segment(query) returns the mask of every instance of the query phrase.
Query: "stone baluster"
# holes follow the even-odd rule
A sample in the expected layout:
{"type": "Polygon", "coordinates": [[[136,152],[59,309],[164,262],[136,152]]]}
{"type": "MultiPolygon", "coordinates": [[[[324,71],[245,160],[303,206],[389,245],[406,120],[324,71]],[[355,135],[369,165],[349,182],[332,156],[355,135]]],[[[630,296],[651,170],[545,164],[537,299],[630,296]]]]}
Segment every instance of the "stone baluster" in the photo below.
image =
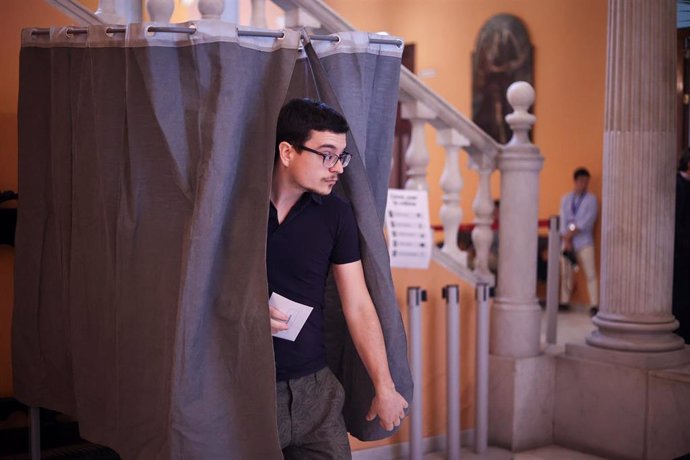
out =
{"type": "Polygon", "coordinates": [[[481,279],[487,281],[492,280],[493,276],[489,268],[489,256],[494,237],[494,233],[492,227],[493,222],[494,206],[490,188],[490,177],[494,169],[494,162],[487,157],[483,157],[478,161],[471,160],[471,168],[477,170],[479,177],[479,182],[472,208],[475,216],[474,223],[474,228],[472,231],[472,241],[475,249],[474,270],[475,274],[481,279]]]}
{"type": "Polygon", "coordinates": [[[100,0],[98,8],[95,13],[103,23],[110,24],[116,24],[124,22],[120,17],[117,10],[116,0],[100,0]]]}
{"type": "Polygon", "coordinates": [[[258,28],[267,28],[266,11],[266,4],[265,0],[251,0],[252,11],[251,16],[251,26],[258,28]]]}
{"type": "Polygon", "coordinates": [[[203,19],[220,19],[225,7],[225,0],[199,0],[198,5],[198,9],[203,19]]]}
{"type": "Polygon", "coordinates": [[[443,193],[443,204],[440,210],[440,216],[444,230],[444,242],[441,250],[463,265],[467,265],[467,253],[458,247],[458,232],[463,213],[460,204],[460,195],[463,185],[463,180],[460,173],[459,158],[459,150],[469,145],[468,139],[456,130],[451,128],[437,130],[437,142],[446,149],[446,159],[443,172],[441,176],[440,183],[443,193]]]}
{"type": "Polygon", "coordinates": [[[430,156],[426,145],[425,134],[425,124],[435,118],[436,114],[427,106],[421,102],[414,100],[402,103],[401,112],[401,117],[410,120],[412,127],[409,145],[405,154],[405,162],[408,168],[407,174],[408,178],[405,184],[405,189],[418,190],[428,190],[428,185],[426,177],[430,156]]]}
{"type": "Polygon", "coordinates": [[[321,28],[322,24],[307,11],[303,8],[293,8],[285,11],[285,28],[297,29],[303,27],[311,29],[317,29],[321,28]]]}
{"type": "Polygon", "coordinates": [[[174,0],[148,0],[147,5],[147,9],[151,21],[161,23],[169,23],[171,17],[174,10],[174,0]]]}
{"type": "Polygon", "coordinates": [[[537,357],[540,352],[540,338],[541,310],[538,304],[536,294],[539,173],[543,165],[543,159],[537,146],[531,143],[528,133],[537,119],[527,111],[535,99],[534,89],[527,82],[515,82],[508,88],[507,99],[515,111],[505,117],[513,132],[513,136],[497,157],[497,165],[501,173],[501,196],[499,236],[498,279],[496,298],[492,309],[490,346],[491,352],[495,355],[517,358],[537,357]]]}

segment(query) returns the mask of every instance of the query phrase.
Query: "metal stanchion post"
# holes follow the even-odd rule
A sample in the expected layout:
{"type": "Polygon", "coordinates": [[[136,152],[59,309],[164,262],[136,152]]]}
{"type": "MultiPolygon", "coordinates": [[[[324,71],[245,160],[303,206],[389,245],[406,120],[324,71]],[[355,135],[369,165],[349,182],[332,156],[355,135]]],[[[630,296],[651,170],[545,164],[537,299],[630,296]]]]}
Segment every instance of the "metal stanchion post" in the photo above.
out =
{"type": "Polygon", "coordinates": [[[408,311],[408,319],[410,334],[411,371],[414,384],[413,399],[410,410],[410,447],[409,456],[410,460],[423,460],[423,435],[422,424],[423,420],[422,405],[422,339],[421,316],[421,303],[426,300],[426,291],[418,287],[409,287],[407,291],[408,311]]]}
{"type": "Polygon", "coordinates": [[[459,291],[458,285],[448,285],[443,288],[442,294],[447,304],[447,370],[448,374],[447,387],[447,398],[448,402],[447,415],[447,460],[459,460],[461,447],[460,436],[461,432],[460,413],[461,409],[460,390],[460,324],[459,291]]]}
{"type": "Polygon", "coordinates": [[[476,400],[476,426],[474,447],[477,454],[481,454],[486,450],[488,441],[488,384],[489,350],[489,288],[488,284],[480,283],[476,287],[477,323],[477,341],[476,372],[477,377],[476,400]]]}
{"type": "Polygon", "coordinates": [[[40,427],[40,408],[36,407],[29,407],[30,427],[30,442],[31,460],[40,460],[41,456],[40,427]]]}
{"type": "Polygon", "coordinates": [[[557,340],[557,319],[559,295],[560,255],[561,248],[559,226],[559,216],[550,216],[549,221],[548,252],[548,267],[547,278],[546,301],[546,316],[547,320],[546,331],[546,343],[549,345],[555,345],[557,340]]]}

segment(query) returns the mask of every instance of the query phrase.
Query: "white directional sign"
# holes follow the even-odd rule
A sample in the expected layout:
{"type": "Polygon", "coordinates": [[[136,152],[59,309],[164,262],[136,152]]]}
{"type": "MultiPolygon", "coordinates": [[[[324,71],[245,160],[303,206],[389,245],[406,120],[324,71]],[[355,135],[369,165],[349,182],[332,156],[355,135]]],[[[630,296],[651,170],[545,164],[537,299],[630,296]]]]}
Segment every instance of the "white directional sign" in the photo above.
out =
{"type": "Polygon", "coordinates": [[[388,239],[388,248],[392,267],[403,268],[428,268],[431,256],[431,246],[432,242],[428,206],[428,196],[426,191],[389,189],[385,220],[388,239]]]}

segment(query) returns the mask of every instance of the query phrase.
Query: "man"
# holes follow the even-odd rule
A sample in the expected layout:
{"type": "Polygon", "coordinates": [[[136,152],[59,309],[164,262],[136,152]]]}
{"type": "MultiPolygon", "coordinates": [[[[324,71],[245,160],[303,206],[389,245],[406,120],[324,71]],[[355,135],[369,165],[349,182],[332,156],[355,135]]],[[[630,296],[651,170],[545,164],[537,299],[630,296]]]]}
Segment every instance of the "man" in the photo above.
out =
{"type": "MultiPolygon", "coordinates": [[[[325,104],[305,99],[294,99],[282,108],[278,119],[275,157],[268,228],[267,267],[270,291],[313,308],[306,323],[294,342],[274,337],[278,400],[278,430],[284,457],[298,459],[321,458],[347,459],[351,457],[346,429],[341,412],[344,400],[343,388],[326,365],[326,353],[323,334],[325,285],[329,270],[333,272],[348,329],[358,352],[375,387],[375,395],[366,418],[371,421],[377,418],[385,429],[392,430],[401,423],[407,403],[396,390],[389,370],[383,335],[376,311],[366,286],[360,255],[357,225],[350,205],[331,192],[352,157],[345,150],[348,124],[340,114],[325,104]]],[[[287,330],[289,317],[278,309],[270,306],[272,333],[287,330]]]]}
{"type": "Polygon", "coordinates": [[[561,278],[561,288],[560,303],[563,308],[568,308],[572,291],[572,280],[575,263],[583,269],[586,278],[590,304],[590,315],[598,313],[598,287],[596,270],[593,231],[597,216],[598,206],[596,197],[587,191],[590,179],[590,172],[585,168],[578,168],[573,173],[574,187],[573,192],[567,194],[561,199],[560,214],[560,233],[562,237],[561,278]]]}
{"type": "Polygon", "coordinates": [[[690,173],[689,168],[690,152],[686,150],[681,154],[676,182],[675,236],[673,288],[672,296],[673,314],[680,324],[679,329],[675,332],[682,337],[686,343],[690,343],[690,217],[690,173]]]}

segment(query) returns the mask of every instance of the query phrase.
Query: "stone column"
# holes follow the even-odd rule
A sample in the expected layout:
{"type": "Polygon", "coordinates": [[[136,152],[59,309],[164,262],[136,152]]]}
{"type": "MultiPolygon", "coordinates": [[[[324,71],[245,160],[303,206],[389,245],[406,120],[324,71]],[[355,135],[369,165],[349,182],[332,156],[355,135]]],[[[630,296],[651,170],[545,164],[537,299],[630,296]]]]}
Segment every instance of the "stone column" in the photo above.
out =
{"type": "Polygon", "coordinates": [[[622,351],[655,352],[671,351],[683,348],[683,341],[672,332],[678,325],[671,312],[674,228],[676,123],[675,108],[676,25],[674,0],[609,0],[603,179],[601,265],[601,302],[599,314],[592,320],[598,328],[586,340],[592,346],[622,351]]]}
{"type": "Polygon", "coordinates": [[[534,90],[527,82],[515,82],[508,88],[507,99],[515,111],[505,117],[513,132],[513,137],[498,156],[497,165],[501,173],[501,193],[497,295],[492,311],[491,323],[490,352],[495,355],[517,358],[536,357],[540,352],[540,337],[541,311],[536,298],[536,260],[538,236],[538,205],[539,173],[544,162],[537,146],[531,143],[528,134],[536,120],[535,116],[526,112],[535,100],[534,90]]]}
{"type": "Polygon", "coordinates": [[[497,157],[497,166],[501,174],[501,194],[497,291],[490,318],[489,409],[489,443],[516,451],[553,443],[553,426],[555,375],[555,362],[552,356],[540,352],[541,311],[536,298],[536,279],[539,175],[544,160],[537,146],[531,143],[528,135],[537,118],[526,111],[535,101],[534,89],[526,82],[516,82],[508,88],[508,100],[515,111],[506,117],[514,136],[497,157]]]}

